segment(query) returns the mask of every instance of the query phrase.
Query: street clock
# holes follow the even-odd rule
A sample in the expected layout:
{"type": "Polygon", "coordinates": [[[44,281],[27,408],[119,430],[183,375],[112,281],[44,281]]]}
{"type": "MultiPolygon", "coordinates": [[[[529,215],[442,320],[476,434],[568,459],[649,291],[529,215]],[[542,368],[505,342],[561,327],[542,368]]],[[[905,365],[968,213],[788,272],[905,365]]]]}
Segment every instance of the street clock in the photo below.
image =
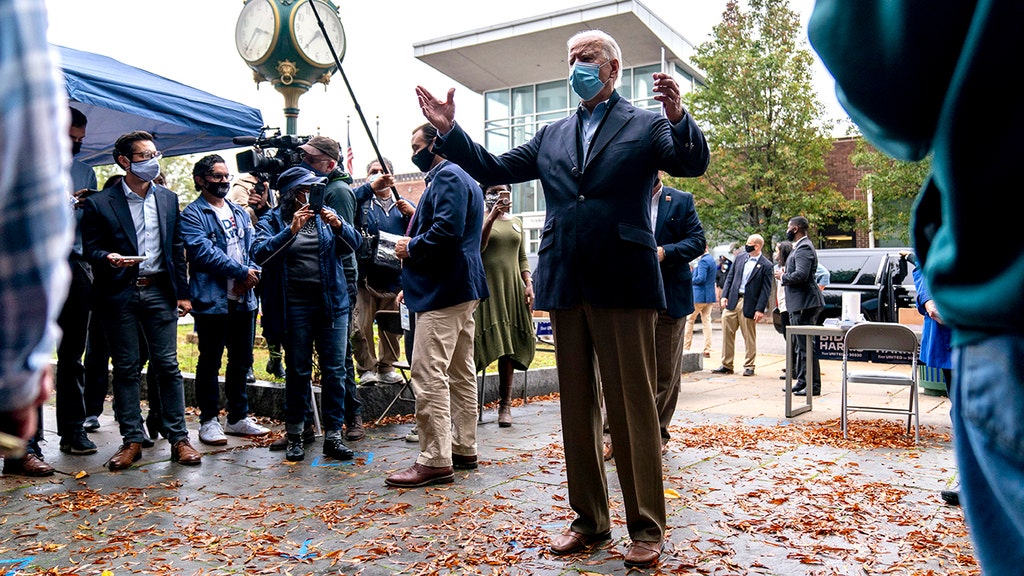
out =
{"type": "Polygon", "coordinates": [[[278,38],[278,14],[276,4],[271,0],[250,0],[243,8],[236,25],[235,36],[236,47],[241,57],[249,64],[262,64],[270,54],[278,38]]]}
{"type": "Polygon", "coordinates": [[[315,83],[328,84],[336,67],[328,42],[333,46],[340,62],[343,58],[346,50],[345,33],[335,5],[329,0],[246,0],[236,23],[235,42],[238,53],[252,71],[255,83],[268,82],[285,97],[285,112],[288,134],[295,134],[298,111],[298,98],[315,83]],[[323,21],[324,31],[320,27],[316,15],[323,21]]]}
{"type": "MultiPolygon", "coordinates": [[[[296,47],[301,55],[308,63],[321,67],[334,68],[333,56],[316,19],[311,1],[308,0],[297,5],[291,13],[292,23],[292,32],[296,47]]],[[[337,14],[326,5],[317,1],[316,12],[323,21],[327,34],[337,53],[339,60],[343,59],[345,51],[345,36],[341,21],[337,14]]]]}

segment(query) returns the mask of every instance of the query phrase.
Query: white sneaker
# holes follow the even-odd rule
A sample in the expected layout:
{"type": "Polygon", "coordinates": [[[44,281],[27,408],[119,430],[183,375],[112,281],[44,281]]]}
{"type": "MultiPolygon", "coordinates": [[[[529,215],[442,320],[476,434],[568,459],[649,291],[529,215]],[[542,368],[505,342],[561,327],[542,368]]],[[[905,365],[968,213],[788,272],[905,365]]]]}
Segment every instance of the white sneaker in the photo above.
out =
{"type": "Polygon", "coordinates": [[[379,375],[379,382],[386,384],[399,384],[404,382],[404,378],[396,371],[393,370],[379,375]]]}
{"type": "Polygon", "coordinates": [[[202,423],[199,434],[199,439],[203,444],[219,446],[227,444],[227,439],[221,426],[219,419],[215,418],[202,423]]]}
{"type": "Polygon", "coordinates": [[[378,376],[375,372],[371,371],[365,371],[360,374],[360,378],[359,385],[371,385],[379,381],[378,376]]]}
{"type": "Polygon", "coordinates": [[[404,437],[406,442],[414,443],[419,442],[418,429],[414,427],[408,434],[404,437]]]}
{"type": "Polygon", "coordinates": [[[246,417],[233,424],[228,422],[225,427],[225,433],[236,436],[261,436],[269,434],[270,430],[267,428],[257,424],[251,417],[246,417]]]}

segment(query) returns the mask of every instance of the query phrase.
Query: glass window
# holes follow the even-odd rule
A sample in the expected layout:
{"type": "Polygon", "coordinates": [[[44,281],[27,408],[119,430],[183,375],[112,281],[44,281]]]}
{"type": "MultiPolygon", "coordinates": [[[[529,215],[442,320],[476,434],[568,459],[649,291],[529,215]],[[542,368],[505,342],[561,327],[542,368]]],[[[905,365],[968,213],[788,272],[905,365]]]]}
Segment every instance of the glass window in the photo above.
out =
{"type": "Polygon", "coordinates": [[[551,112],[560,112],[562,117],[566,116],[569,105],[568,93],[569,89],[567,79],[536,85],[536,111],[540,113],[551,112]]]}
{"type": "Polygon", "coordinates": [[[639,108],[656,109],[660,107],[660,103],[653,99],[654,94],[653,89],[653,80],[652,75],[661,70],[661,63],[657,64],[633,69],[633,92],[632,103],[639,108]]]}
{"type": "Polygon", "coordinates": [[[632,101],[632,69],[627,69],[622,70],[621,83],[618,89],[620,95],[627,100],[632,101]]]}
{"type": "Polygon", "coordinates": [[[489,92],[485,94],[485,120],[507,119],[510,115],[510,98],[508,89],[499,91],[489,92]]]}
{"type": "Polygon", "coordinates": [[[530,86],[518,87],[512,89],[512,116],[524,116],[534,113],[534,88],[531,84],[530,86]]]}

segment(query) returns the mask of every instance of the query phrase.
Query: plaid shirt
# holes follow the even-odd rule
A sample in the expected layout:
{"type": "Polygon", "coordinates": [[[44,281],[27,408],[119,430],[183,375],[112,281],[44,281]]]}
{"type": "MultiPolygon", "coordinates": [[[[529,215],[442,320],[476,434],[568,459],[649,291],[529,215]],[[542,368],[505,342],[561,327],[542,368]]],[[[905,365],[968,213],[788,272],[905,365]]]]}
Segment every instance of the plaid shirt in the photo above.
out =
{"type": "Polygon", "coordinates": [[[32,404],[38,393],[38,377],[52,357],[59,334],[55,321],[66,297],[70,276],[68,260],[73,233],[67,180],[71,157],[68,137],[69,113],[60,70],[55,67],[56,55],[47,42],[47,17],[43,0],[0,0],[0,109],[0,411],[12,411],[32,404]]]}

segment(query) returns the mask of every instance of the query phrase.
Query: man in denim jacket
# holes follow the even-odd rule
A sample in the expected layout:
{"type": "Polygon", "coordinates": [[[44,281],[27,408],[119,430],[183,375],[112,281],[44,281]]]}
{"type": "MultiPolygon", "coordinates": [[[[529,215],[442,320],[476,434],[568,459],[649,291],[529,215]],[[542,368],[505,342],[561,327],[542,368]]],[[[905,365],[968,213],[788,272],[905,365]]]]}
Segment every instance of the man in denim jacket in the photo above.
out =
{"type": "Polygon", "coordinates": [[[267,434],[270,430],[255,423],[248,415],[246,376],[252,364],[253,320],[257,305],[253,289],[260,277],[260,269],[248,256],[256,233],[246,209],[225,199],[230,187],[231,176],[223,158],[218,155],[208,155],[197,161],[193,171],[194,182],[201,195],[182,211],[181,226],[189,268],[191,298],[199,351],[195,382],[196,394],[200,409],[200,442],[211,445],[226,445],[225,433],[242,436],[259,436],[267,434]],[[226,429],[219,422],[220,392],[218,376],[225,347],[229,353],[224,387],[228,410],[226,429]]]}

